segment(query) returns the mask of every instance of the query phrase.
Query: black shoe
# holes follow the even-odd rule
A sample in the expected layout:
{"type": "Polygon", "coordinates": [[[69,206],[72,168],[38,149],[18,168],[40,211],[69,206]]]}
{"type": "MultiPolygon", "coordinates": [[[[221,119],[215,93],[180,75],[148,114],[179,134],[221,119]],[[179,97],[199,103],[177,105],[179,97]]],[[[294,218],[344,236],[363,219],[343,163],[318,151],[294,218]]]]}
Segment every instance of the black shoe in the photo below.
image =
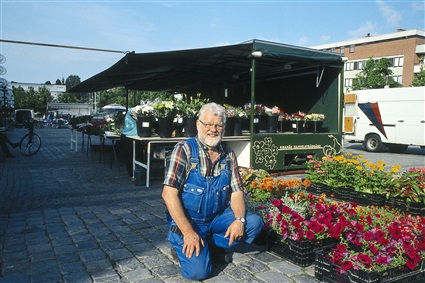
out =
{"type": "Polygon", "coordinates": [[[232,262],[233,258],[231,253],[226,253],[226,250],[222,248],[216,247],[210,247],[211,258],[214,264],[215,263],[222,264],[226,264],[232,262]]]}
{"type": "Polygon", "coordinates": [[[14,148],[21,146],[20,145],[20,143],[10,143],[11,147],[14,148]]]}

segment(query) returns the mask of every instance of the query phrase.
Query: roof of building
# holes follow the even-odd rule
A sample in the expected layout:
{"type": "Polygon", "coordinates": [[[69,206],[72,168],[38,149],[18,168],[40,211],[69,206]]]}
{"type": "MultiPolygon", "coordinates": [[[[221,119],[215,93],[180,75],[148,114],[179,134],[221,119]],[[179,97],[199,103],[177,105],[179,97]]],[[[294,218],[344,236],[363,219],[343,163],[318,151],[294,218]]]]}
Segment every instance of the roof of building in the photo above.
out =
{"type": "Polygon", "coordinates": [[[309,47],[314,49],[323,50],[332,48],[343,47],[353,45],[366,44],[379,42],[384,41],[397,40],[395,39],[414,37],[420,37],[425,38],[425,31],[416,29],[417,30],[400,30],[394,33],[387,34],[374,36],[370,35],[367,35],[363,38],[345,41],[331,43],[315,46],[309,47]]]}

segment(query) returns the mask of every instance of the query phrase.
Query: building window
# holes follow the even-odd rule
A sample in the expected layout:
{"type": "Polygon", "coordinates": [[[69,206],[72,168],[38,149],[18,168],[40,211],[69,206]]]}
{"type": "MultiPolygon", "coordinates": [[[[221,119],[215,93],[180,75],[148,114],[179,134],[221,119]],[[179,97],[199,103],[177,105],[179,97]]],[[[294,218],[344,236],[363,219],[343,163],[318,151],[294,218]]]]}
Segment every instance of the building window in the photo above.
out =
{"type": "Polygon", "coordinates": [[[345,79],[345,87],[350,88],[348,87],[352,87],[353,79],[351,78],[347,78],[349,79],[345,79]]]}
{"type": "Polygon", "coordinates": [[[335,47],[332,47],[331,50],[332,53],[335,53],[335,47]]]}
{"type": "Polygon", "coordinates": [[[350,53],[354,53],[355,49],[355,45],[350,45],[350,53]]]}
{"type": "Polygon", "coordinates": [[[345,54],[345,47],[341,47],[340,49],[340,53],[343,54],[345,54]]]}

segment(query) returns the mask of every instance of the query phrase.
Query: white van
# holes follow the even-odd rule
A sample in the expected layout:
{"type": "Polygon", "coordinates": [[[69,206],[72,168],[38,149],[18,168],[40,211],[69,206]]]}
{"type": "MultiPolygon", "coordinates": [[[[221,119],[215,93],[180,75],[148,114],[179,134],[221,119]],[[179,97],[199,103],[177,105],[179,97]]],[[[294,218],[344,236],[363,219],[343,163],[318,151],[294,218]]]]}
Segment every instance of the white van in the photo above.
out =
{"type": "Polygon", "coordinates": [[[348,141],[359,142],[363,142],[364,149],[371,152],[379,152],[385,145],[392,152],[400,153],[406,150],[409,145],[419,146],[425,149],[425,87],[403,87],[405,88],[375,89],[355,91],[344,96],[344,131],[345,137],[348,141]]]}
{"type": "Polygon", "coordinates": [[[25,122],[29,120],[33,120],[34,118],[34,111],[30,109],[18,109],[16,110],[15,111],[14,117],[15,121],[15,127],[23,127],[25,126],[25,122]]]}

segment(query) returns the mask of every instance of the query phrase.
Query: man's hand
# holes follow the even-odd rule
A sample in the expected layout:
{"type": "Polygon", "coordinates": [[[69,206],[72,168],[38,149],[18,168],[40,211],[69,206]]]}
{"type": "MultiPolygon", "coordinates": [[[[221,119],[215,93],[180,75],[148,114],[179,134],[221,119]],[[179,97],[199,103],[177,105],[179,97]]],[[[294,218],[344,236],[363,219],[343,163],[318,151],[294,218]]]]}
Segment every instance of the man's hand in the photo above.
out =
{"type": "Polygon", "coordinates": [[[186,234],[184,234],[184,242],[182,250],[182,254],[186,254],[186,257],[191,258],[194,252],[196,256],[199,256],[202,248],[205,247],[203,239],[194,231],[192,229],[192,231],[186,234]]]}
{"type": "Polygon", "coordinates": [[[234,241],[238,241],[242,238],[244,234],[244,228],[245,224],[238,220],[235,220],[228,228],[226,232],[225,237],[228,238],[229,236],[229,246],[231,246],[234,241]]]}

